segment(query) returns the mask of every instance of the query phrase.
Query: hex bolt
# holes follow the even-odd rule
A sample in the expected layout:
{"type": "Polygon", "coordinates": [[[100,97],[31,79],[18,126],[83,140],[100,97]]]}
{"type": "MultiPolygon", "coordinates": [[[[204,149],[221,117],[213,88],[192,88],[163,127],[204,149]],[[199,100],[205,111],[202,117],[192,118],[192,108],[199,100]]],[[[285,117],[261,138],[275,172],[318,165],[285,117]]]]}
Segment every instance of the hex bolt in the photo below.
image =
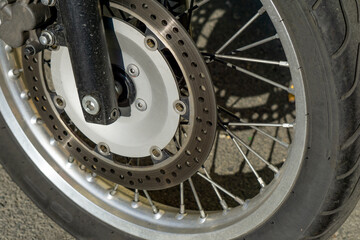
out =
{"type": "Polygon", "coordinates": [[[24,50],[24,54],[27,56],[31,56],[35,55],[36,52],[34,47],[31,45],[27,45],[29,46],[26,46],[24,50]]]}
{"type": "Polygon", "coordinates": [[[129,66],[128,64],[127,71],[128,75],[132,77],[138,77],[140,75],[140,71],[138,67],[136,65],[132,64],[130,64],[129,66]]]}
{"type": "Polygon", "coordinates": [[[109,156],[110,154],[110,150],[109,146],[105,143],[99,143],[97,146],[97,148],[98,152],[104,156],[109,156]]]}
{"type": "Polygon", "coordinates": [[[41,34],[39,38],[40,43],[45,46],[53,46],[55,43],[55,38],[54,36],[50,31],[44,30],[41,34]]]}
{"type": "Polygon", "coordinates": [[[136,99],[135,103],[135,107],[140,111],[146,111],[147,109],[147,105],[145,101],[144,100],[139,98],[140,99],[136,99]]]}
{"type": "Polygon", "coordinates": [[[157,161],[161,161],[163,158],[163,153],[159,147],[155,146],[154,146],[150,148],[150,154],[152,159],[157,161]]]}
{"type": "Polygon", "coordinates": [[[149,36],[145,37],[144,41],[146,48],[147,48],[152,51],[156,51],[158,48],[158,44],[157,40],[153,37],[152,36],[149,36]]]}
{"type": "Polygon", "coordinates": [[[65,109],[66,105],[65,99],[63,97],[59,96],[55,96],[53,99],[53,101],[56,107],[57,108],[61,110],[65,109]]]}
{"type": "Polygon", "coordinates": [[[56,0],[41,0],[41,3],[46,6],[53,7],[51,6],[55,6],[56,2],[56,0]]]}
{"type": "Polygon", "coordinates": [[[185,115],[187,111],[187,107],[185,103],[179,100],[175,101],[173,105],[175,112],[181,115],[185,115]]]}
{"type": "Polygon", "coordinates": [[[86,95],[82,100],[82,106],[86,112],[90,114],[91,115],[96,115],[98,114],[100,110],[100,106],[97,100],[93,97],[89,95],[86,95]]]}

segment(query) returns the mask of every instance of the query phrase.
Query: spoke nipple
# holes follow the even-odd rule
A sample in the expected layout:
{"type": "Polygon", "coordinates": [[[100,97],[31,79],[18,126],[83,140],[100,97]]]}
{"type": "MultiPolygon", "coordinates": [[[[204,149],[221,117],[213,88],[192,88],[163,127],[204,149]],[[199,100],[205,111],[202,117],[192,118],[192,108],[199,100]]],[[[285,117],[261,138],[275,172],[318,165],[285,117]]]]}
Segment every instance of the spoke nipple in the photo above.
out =
{"type": "Polygon", "coordinates": [[[31,123],[34,124],[42,125],[44,123],[42,119],[36,116],[33,116],[31,119],[31,123]]]}
{"type": "Polygon", "coordinates": [[[241,199],[238,197],[236,197],[233,199],[241,205],[244,205],[245,202],[241,199]]]}
{"type": "Polygon", "coordinates": [[[244,210],[248,208],[250,201],[251,200],[246,200],[242,205],[242,207],[244,210]]]}
{"type": "Polygon", "coordinates": [[[227,211],[229,208],[225,200],[223,199],[221,199],[220,202],[220,204],[225,211],[227,211]]]}
{"type": "Polygon", "coordinates": [[[53,146],[57,144],[57,142],[55,138],[50,138],[50,145],[52,145],[53,146]]]}
{"type": "Polygon", "coordinates": [[[14,79],[15,79],[19,78],[22,71],[21,69],[11,69],[8,73],[9,78],[14,79]]]}
{"type": "Polygon", "coordinates": [[[152,209],[154,214],[158,214],[159,213],[159,209],[154,205],[153,204],[152,209]]]}
{"type": "Polygon", "coordinates": [[[25,90],[21,92],[20,97],[24,100],[29,100],[30,98],[30,94],[28,90],[25,90]]]}
{"type": "Polygon", "coordinates": [[[276,167],[272,165],[269,165],[269,167],[271,170],[277,174],[279,171],[280,170],[276,167]]]}
{"type": "Polygon", "coordinates": [[[293,128],[294,126],[294,124],[290,123],[284,123],[283,126],[285,128],[293,128]]]}
{"type": "Polygon", "coordinates": [[[7,53],[11,53],[13,50],[13,48],[11,46],[7,45],[5,45],[5,50],[7,53]]]}
{"type": "Polygon", "coordinates": [[[259,176],[258,181],[262,188],[264,188],[266,185],[262,178],[260,177],[259,176]]]}
{"type": "Polygon", "coordinates": [[[140,206],[140,202],[132,201],[131,203],[131,207],[135,209],[139,207],[140,206]]]}
{"type": "Polygon", "coordinates": [[[85,170],[86,166],[85,168],[85,165],[80,165],[80,169],[83,170],[85,170]]]}
{"type": "Polygon", "coordinates": [[[68,159],[69,164],[70,163],[74,163],[75,160],[73,156],[69,156],[68,159]]]}

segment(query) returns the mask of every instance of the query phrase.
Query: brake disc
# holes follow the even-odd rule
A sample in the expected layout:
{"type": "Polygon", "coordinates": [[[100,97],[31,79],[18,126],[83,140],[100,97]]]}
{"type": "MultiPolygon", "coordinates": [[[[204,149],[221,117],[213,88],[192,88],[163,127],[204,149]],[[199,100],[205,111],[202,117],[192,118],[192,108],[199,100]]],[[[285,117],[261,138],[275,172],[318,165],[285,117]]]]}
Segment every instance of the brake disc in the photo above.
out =
{"type": "MultiPolygon", "coordinates": [[[[102,126],[104,132],[93,125],[86,127],[86,121],[81,118],[81,108],[77,107],[78,97],[69,93],[75,84],[66,73],[61,81],[61,76],[66,68],[62,68],[63,60],[54,58],[58,53],[52,51],[50,59],[45,52],[33,57],[23,56],[25,81],[34,105],[44,125],[48,129],[53,141],[64,151],[69,154],[69,159],[76,159],[81,167],[86,167],[98,175],[121,185],[131,188],[151,190],[163,189],[177,185],[189,178],[200,168],[210,153],[216,133],[216,103],[211,79],[202,57],[185,29],[165,8],[155,1],[149,0],[119,0],[111,2],[109,9],[104,9],[104,15],[113,18],[114,25],[122,26],[115,30],[118,36],[124,36],[129,32],[138,38],[118,41],[121,43],[124,61],[132,61],[136,67],[130,73],[126,64],[122,66],[112,61],[117,67],[114,73],[120,75],[119,80],[125,88],[133,85],[135,97],[128,100],[128,115],[124,114],[114,125],[102,126]],[[149,91],[148,102],[142,99],[141,92],[147,92],[144,86],[160,88],[164,91],[149,91]],[[163,116],[149,122],[137,112],[145,107],[144,114],[163,116]],[[145,54],[132,55],[133,49],[126,49],[126,46],[140,46],[141,44],[147,48],[136,52],[145,54]],[[136,83],[137,71],[144,72],[143,83],[136,83]],[[153,98],[158,98],[163,104],[153,104],[153,98]],[[128,141],[135,134],[137,141],[128,141]],[[122,28],[127,29],[127,33],[122,32],[122,28]],[[123,127],[130,123],[131,128],[123,127]],[[146,66],[155,65],[157,69],[146,66]],[[131,142],[132,151],[128,149],[131,142]],[[54,76],[57,70],[59,76],[54,76]],[[153,143],[150,142],[153,133],[153,143]],[[157,76],[154,71],[160,72],[157,76]],[[145,131],[136,131],[137,128],[145,131]],[[55,78],[60,77],[60,82],[55,78]],[[144,58],[149,60],[144,62],[144,58]]],[[[67,50],[60,47],[60,52],[67,50]]]]}

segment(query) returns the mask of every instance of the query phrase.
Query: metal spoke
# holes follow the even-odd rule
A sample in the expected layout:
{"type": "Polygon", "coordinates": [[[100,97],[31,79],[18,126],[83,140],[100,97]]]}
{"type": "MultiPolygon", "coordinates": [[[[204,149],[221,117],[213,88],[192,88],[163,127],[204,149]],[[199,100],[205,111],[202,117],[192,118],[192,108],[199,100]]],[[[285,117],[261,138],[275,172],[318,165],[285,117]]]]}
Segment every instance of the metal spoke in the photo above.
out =
{"type": "Polygon", "coordinates": [[[272,123],[247,123],[241,122],[239,123],[230,123],[227,125],[232,126],[247,126],[266,127],[279,127],[288,128],[292,128],[296,125],[293,123],[282,123],[278,124],[272,123]]]}
{"type": "Polygon", "coordinates": [[[234,137],[231,137],[232,140],[241,154],[244,158],[246,162],[254,174],[256,176],[257,180],[262,188],[265,187],[265,183],[261,177],[259,175],[243,151],[234,137]]]}
{"type": "Polygon", "coordinates": [[[244,31],[260,16],[266,11],[264,7],[260,8],[257,13],[242,27],[223,45],[216,51],[216,55],[217,54],[221,52],[229,45],[244,31]]]}
{"type": "Polygon", "coordinates": [[[190,8],[186,10],[182,13],[176,16],[177,21],[178,20],[183,16],[186,14],[191,13],[197,10],[201,7],[207,3],[211,1],[212,0],[204,0],[202,1],[197,4],[195,4],[192,8],[190,5],[190,8]]]}
{"type": "MultiPolygon", "coordinates": [[[[225,200],[226,199],[223,199],[217,188],[215,184],[211,183],[212,186],[219,200],[219,202],[221,206],[224,210],[228,210],[228,206],[225,200]]],[[[204,172],[208,179],[212,180],[208,172],[204,166],[202,166],[202,168],[204,172]]]]}
{"type": "Polygon", "coordinates": [[[218,59],[215,59],[216,61],[226,65],[231,68],[241,72],[257,79],[284,90],[291,94],[295,95],[294,90],[294,89],[289,88],[264,77],[249,71],[241,67],[235,65],[228,62],[223,61],[218,59]]]}
{"type": "Polygon", "coordinates": [[[185,214],[185,210],[184,195],[184,183],[181,183],[180,186],[180,207],[179,214],[183,215],[185,214]]]}
{"type": "Polygon", "coordinates": [[[193,179],[189,178],[188,181],[192,190],[193,194],[199,210],[200,214],[200,218],[205,219],[206,217],[205,211],[204,210],[202,206],[198,195],[192,180],[193,179]]]}
{"type": "MultiPolygon", "coordinates": [[[[249,126],[253,129],[268,137],[274,141],[275,141],[281,145],[282,146],[286,148],[290,147],[288,146],[290,145],[286,143],[279,139],[275,137],[274,137],[265,131],[259,128],[253,126],[249,126]]],[[[218,105],[218,109],[237,119],[238,121],[243,122],[247,122],[237,116],[233,113],[226,109],[218,105]]]]}
{"type": "Polygon", "coordinates": [[[279,171],[279,169],[266,160],[253,149],[243,141],[231,131],[225,126],[220,123],[221,127],[227,132],[230,137],[234,138],[241,144],[251,152],[263,162],[275,173],[278,173],[279,171]]]}
{"type": "Polygon", "coordinates": [[[277,34],[275,34],[275,35],[265,39],[259,41],[245,46],[237,49],[230,53],[233,54],[237,54],[235,53],[245,51],[247,50],[261,45],[277,39],[279,39],[279,35],[277,34]]]}
{"type": "Polygon", "coordinates": [[[150,205],[154,214],[160,213],[159,212],[159,210],[158,209],[153,202],[147,190],[143,190],[144,193],[146,197],[147,198],[150,205]]]}
{"type": "Polygon", "coordinates": [[[207,181],[216,186],[216,188],[217,188],[222,191],[226,194],[232,198],[238,203],[241,205],[243,205],[245,203],[244,200],[243,200],[235,195],[228,191],[224,188],[215,182],[211,179],[199,172],[197,172],[197,174],[207,181]]]}
{"type": "Polygon", "coordinates": [[[275,61],[259,59],[248,58],[244,57],[232,56],[216,54],[214,56],[217,58],[224,59],[235,60],[239,61],[243,61],[259,63],[274,65],[277,65],[283,67],[289,67],[289,63],[285,61],[275,61]]]}
{"type": "Polygon", "coordinates": [[[137,189],[135,189],[134,196],[134,202],[137,202],[135,203],[139,202],[139,190],[137,189]]]}
{"type": "Polygon", "coordinates": [[[115,184],[114,188],[110,191],[110,195],[114,196],[115,195],[117,190],[119,186],[119,184],[115,184]]]}

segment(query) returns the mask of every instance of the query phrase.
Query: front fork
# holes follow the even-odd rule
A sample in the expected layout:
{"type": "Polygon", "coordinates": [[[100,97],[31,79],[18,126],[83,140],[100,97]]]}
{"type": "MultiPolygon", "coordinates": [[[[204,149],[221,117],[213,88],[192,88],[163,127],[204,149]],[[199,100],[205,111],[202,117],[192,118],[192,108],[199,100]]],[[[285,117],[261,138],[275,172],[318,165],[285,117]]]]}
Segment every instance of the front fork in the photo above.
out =
{"type": "MultiPolygon", "coordinates": [[[[41,1],[49,5],[44,6],[39,1],[19,0],[0,0],[0,38],[7,42],[7,44],[16,43],[13,47],[26,46],[25,51],[26,54],[35,54],[45,48],[39,45],[50,47],[55,44],[68,47],[80,102],[85,120],[90,123],[105,125],[113,124],[121,115],[118,105],[118,93],[115,88],[114,76],[105,35],[105,30],[101,7],[109,2],[106,0],[55,0],[41,1]],[[34,32],[38,34],[43,30],[39,39],[30,39],[25,32],[34,32]],[[17,19],[8,16],[19,16],[17,19]],[[24,16],[24,12],[30,14],[24,16]],[[10,34],[11,28],[11,36],[6,34],[10,34]]],[[[188,16],[183,14],[195,0],[157,0],[162,4],[175,16],[180,16],[179,20],[186,26],[190,25],[188,16]]],[[[111,24],[107,24],[107,31],[112,31],[111,24]]]]}

